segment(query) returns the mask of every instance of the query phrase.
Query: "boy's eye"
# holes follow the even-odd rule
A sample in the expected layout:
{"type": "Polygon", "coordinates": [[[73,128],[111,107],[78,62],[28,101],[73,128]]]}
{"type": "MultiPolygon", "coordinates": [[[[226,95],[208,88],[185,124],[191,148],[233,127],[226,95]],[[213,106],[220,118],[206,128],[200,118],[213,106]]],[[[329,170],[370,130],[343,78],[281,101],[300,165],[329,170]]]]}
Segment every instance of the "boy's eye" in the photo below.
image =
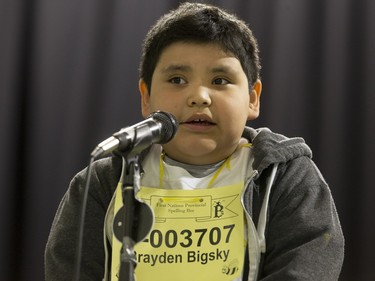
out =
{"type": "Polygon", "coordinates": [[[174,77],[170,79],[169,78],[169,82],[171,82],[173,84],[186,84],[186,82],[183,78],[179,77],[174,77]]]}
{"type": "Polygon", "coordinates": [[[217,78],[213,80],[213,84],[218,85],[224,85],[229,84],[229,81],[227,79],[221,78],[217,78]]]}

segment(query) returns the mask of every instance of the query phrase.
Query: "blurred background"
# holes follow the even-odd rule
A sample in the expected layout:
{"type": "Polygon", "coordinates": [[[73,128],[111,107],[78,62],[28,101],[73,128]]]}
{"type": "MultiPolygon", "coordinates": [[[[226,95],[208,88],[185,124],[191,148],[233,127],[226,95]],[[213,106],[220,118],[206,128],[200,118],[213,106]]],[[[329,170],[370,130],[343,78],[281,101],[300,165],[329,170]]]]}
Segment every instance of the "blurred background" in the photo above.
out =
{"type": "MultiPolygon", "coordinates": [[[[0,149],[0,264],[1,280],[43,280],[43,257],[45,245],[56,209],[72,177],[88,164],[90,153],[95,145],[121,128],[142,121],[138,88],[138,70],[141,42],[150,26],[162,15],[184,1],[150,0],[0,0],[0,149]]],[[[346,255],[340,281],[362,281],[375,280],[375,187],[373,182],[375,151],[375,0],[230,0],[225,1],[201,1],[215,4],[234,12],[247,22],[258,39],[261,51],[263,90],[261,101],[261,117],[250,125],[254,127],[269,127],[274,131],[291,136],[303,136],[313,151],[313,157],[331,188],[340,217],[346,241],[346,255]]]]}

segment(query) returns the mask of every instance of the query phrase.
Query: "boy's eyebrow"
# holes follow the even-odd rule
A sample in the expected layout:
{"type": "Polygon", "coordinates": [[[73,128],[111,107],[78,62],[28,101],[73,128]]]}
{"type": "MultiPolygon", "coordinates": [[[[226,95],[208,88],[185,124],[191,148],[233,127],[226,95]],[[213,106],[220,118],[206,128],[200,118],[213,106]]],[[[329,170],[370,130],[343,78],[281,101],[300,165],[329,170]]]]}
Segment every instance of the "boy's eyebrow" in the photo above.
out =
{"type": "Polygon", "coordinates": [[[162,69],[163,74],[164,73],[167,73],[179,71],[184,72],[191,72],[192,70],[192,68],[190,66],[182,64],[171,64],[166,67],[162,69]]]}
{"type": "Polygon", "coordinates": [[[221,66],[216,66],[210,69],[210,72],[215,73],[233,73],[237,72],[231,67],[226,65],[219,65],[221,66]]]}

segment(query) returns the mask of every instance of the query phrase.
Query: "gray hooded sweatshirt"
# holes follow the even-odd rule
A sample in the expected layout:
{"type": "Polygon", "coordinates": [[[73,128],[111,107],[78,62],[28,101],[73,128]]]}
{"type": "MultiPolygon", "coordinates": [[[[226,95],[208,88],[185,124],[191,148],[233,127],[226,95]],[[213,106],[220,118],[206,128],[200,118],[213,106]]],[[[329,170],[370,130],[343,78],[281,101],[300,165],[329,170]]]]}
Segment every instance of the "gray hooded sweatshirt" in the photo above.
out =
{"type": "MultiPolygon", "coordinates": [[[[243,280],[251,281],[256,280],[273,281],[288,280],[338,280],[344,257],[344,240],[339,220],[329,187],[311,159],[312,153],[302,138],[288,138],[264,128],[256,130],[246,127],[242,136],[252,143],[254,159],[253,168],[257,175],[246,185],[242,200],[247,220],[249,246],[246,255],[243,280]]],[[[92,166],[90,187],[87,202],[80,274],[79,280],[86,281],[103,280],[106,262],[103,238],[105,216],[120,177],[122,168],[122,158],[114,156],[95,161],[92,166]]],[[[45,277],[47,281],[73,280],[79,222],[87,171],[86,168],[73,178],[69,187],[60,204],[53,222],[45,253],[45,277]]]]}

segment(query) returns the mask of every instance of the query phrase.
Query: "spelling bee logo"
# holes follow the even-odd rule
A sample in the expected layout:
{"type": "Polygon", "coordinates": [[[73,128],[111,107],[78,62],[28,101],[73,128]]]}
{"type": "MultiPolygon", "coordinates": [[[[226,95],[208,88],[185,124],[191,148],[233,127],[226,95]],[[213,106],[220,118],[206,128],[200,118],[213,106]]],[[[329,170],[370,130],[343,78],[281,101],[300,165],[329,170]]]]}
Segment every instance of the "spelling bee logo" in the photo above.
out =
{"type": "Polygon", "coordinates": [[[211,204],[212,211],[211,220],[215,220],[229,218],[238,216],[238,213],[234,211],[231,205],[235,200],[238,196],[239,195],[233,195],[235,196],[230,196],[212,199],[211,204]]]}
{"type": "Polygon", "coordinates": [[[220,201],[217,201],[213,203],[214,214],[214,218],[221,218],[224,214],[224,207],[221,203],[220,201]]]}

